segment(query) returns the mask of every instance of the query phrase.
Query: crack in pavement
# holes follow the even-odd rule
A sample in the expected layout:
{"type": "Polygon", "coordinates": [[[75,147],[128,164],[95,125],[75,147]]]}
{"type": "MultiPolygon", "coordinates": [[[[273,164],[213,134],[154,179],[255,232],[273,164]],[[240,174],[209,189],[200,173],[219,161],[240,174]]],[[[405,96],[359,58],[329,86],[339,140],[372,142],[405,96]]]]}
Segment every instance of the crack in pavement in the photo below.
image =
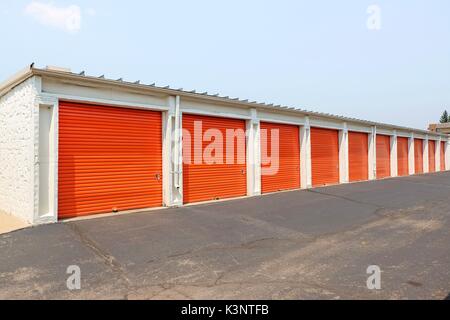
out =
{"type": "MultiPolygon", "coordinates": [[[[160,263],[164,260],[178,259],[188,255],[200,254],[205,252],[225,250],[237,250],[241,249],[250,250],[261,248],[256,244],[263,242],[269,242],[265,247],[270,246],[272,242],[286,241],[294,244],[297,243],[303,245],[310,245],[316,242],[339,234],[344,235],[350,235],[367,227],[377,221],[401,219],[412,212],[405,210],[395,210],[396,215],[392,216],[380,215],[376,216],[380,219],[373,220],[361,225],[344,230],[324,234],[317,236],[307,236],[301,233],[296,237],[285,238],[277,237],[268,237],[256,239],[234,245],[209,246],[188,250],[184,252],[167,256],[159,260],[160,263]]],[[[258,281],[254,283],[251,281],[223,281],[226,275],[231,272],[238,269],[240,267],[234,267],[227,270],[221,271],[212,282],[206,283],[172,282],[171,281],[153,285],[159,286],[163,289],[152,295],[154,297],[170,289],[181,295],[187,296],[173,287],[176,286],[189,286],[203,288],[210,288],[223,285],[232,284],[264,284],[287,283],[296,283],[297,281],[279,279],[275,280],[268,280],[258,281]]],[[[325,287],[321,287],[317,284],[314,285],[305,281],[300,281],[303,283],[317,288],[326,289],[325,287]]],[[[135,291],[139,291],[143,287],[137,286],[135,291]]],[[[376,211],[384,209],[380,208],[376,211]]]]}
{"type": "Polygon", "coordinates": [[[395,209],[382,206],[377,205],[372,203],[368,203],[366,202],[360,201],[350,198],[343,196],[333,194],[324,192],[320,192],[319,190],[312,189],[308,189],[305,191],[312,193],[314,193],[328,196],[352,202],[353,203],[371,206],[380,209],[386,209],[384,210],[395,209]]]}
{"type": "Polygon", "coordinates": [[[190,287],[202,289],[214,289],[212,288],[234,285],[241,287],[243,286],[266,285],[288,285],[305,290],[311,288],[326,291],[333,295],[336,295],[338,290],[334,287],[326,287],[313,281],[309,280],[304,280],[286,279],[245,281],[247,280],[227,281],[221,281],[227,272],[225,272],[217,278],[214,282],[209,284],[205,283],[204,284],[194,283],[166,282],[155,285],[164,289],[150,296],[149,299],[152,299],[165,291],[172,290],[181,295],[186,296],[188,295],[176,288],[186,288],[190,287]]]}
{"type": "MultiPolygon", "coordinates": [[[[301,287],[304,291],[309,288],[322,290],[327,292],[332,295],[341,294],[346,294],[342,290],[332,285],[328,284],[325,286],[310,280],[286,279],[277,279],[267,280],[263,279],[253,280],[223,280],[230,272],[232,272],[240,269],[236,267],[235,267],[219,272],[214,280],[204,283],[192,282],[194,283],[176,281],[172,282],[166,282],[162,285],[169,285],[175,291],[176,287],[186,287],[207,288],[222,287],[220,286],[233,285],[241,286],[248,285],[279,285],[284,284],[296,287],[301,287]]],[[[384,221],[393,220],[398,220],[406,217],[410,212],[406,210],[395,210],[399,214],[395,217],[389,216],[385,216],[379,221],[386,220],[384,221]]],[[[369,222],[355,229],[362,232],[367,226],[373,224],[373,222],[369,222]]],[[[344,235],[350,237],[355,231],[345,232],[344,235]]],[[[268,239],[259,239],[259,241],[266,240],[268,239]]],[[[342,234],[342,232],[338,232],[337,234],[342,234]]],[[[330,235],[326,235],[328,238],[330,235]]],[[[317,238],[323,238],[323,236],[317,238]]]]}
{"type": "MultiPolygon", "coordinates": [[[[307,236],[302,234],[302,235],[297,237],[285,238],[269,237],[257,239],[241,243],[241,244],[232,245],[212,246],[208,246],[195,249],[188,250],[183,252],[167,256],[165,257],[168,259],[180,258],[189,255],[203,252],[207,251],[220,250],[243,249],[255,249],[252,246],[260,242],[269,241],[279,241],[294,242],[299,240],[303,240],[308,241],[315,239],[313,236],[307,236]]],[[[153,260],[146,263],[151,263],[156,262],[153,260]]]]}
{"type": "Polygon", "coordinates": [[[125,282],[125,289],[127,293],[125,294],[124,299],[128,299],[127,298],[129,294],[132,290],[133,285],[129,279],[126,275],[126,271],[122,265],[118,262],[116,258],[103,249],[94,241],[87,236],[76,224],[72,223],[68,223],[69,228],[78,236],[82,244],[92,252],[93,252],[95,256],[102,260],[106,266],[110,268],[110,270],[125,282]]]}
{"type": "MultiPolygon", "coordinates": [[[[200,254],[205,252],[225,250],[237,250],[241,249],[248,250],[256,249],[261,247],[255,246],[259,243],[264,242],[285,242],[296,243],[305,245],[309,245],[326,238],[337,235],[355,232],[362,229],[375,222],[380,222],[384,220],[396,220],[401,219],[408,215],[414,214],[415,212],[410,210],[413,208],[405,209],[388,209],[383,207],[379,207],[372,213],[378,218],[368,221],[361,225],[351,226],[350,227],[333,232],[327,232],[316,236],[304,234],[299,232],[297,236],[285,237],[266,237],[252,240],[238,244],[226,245],[218,245],[206,246],[185,251],[180,253],[176,253],[165,257],[165,259],[176,259],[196,254],[200,254]],[[379,212],[386,210],[390,214],[382,214],[379,212]]],[[[152,263],[157,261],[153,260],[146,263],[152,263]]],[[[269,243],[268,246],[272,246],[269,243]]]]}
{"type": "MultiPolygon", "coordinates": [[[[72,242],[81,265],[86,265],[86,275],[90,273],[87,289],[81,294],[66,295],[70,298],[112,296],[121,299],[188,299],[206,297],[242,298],[255,297],[281,298],[297,297],[327,297],[335,295],[358,298],[397,297],[425,297],[430,295],[430,290],[440,290],[435,297],[441,296],[449,275],[447,247],[450,204],[445,192],[450,186],[437,190],[436,185],[410,179],[397,186],[402,192],[395,194],[387,187],[365,190],[355,187],[356,195],[351,193],[352,188],[307,190],[318,195],[304,197],[315,200],[301,211],[294,194],[292,205],[285,205],[284,200],[275,202],[274,207],[260,212],[253,209],[253,202],[235,210],[230,206],[229,210],[232,214],[225,216],[212,213],[211,220],[204,221],[209,211],[215,211],[214,205],[204,209],[185,209],[193,223],[187,225],[184,218],[161,216],[157,219],[134,216],[129,221],[123,218],[99,231],[83,223],[65,223],[63,228],[47,229],[37,232],[28,231],[17,237],[0,237],[0,248],[5,253],[0,262],[13,270],[32,261],[39,261],[45,266],[60,262],[65,266],[67,262],[75,259],[70,252],[67,256],[58,252],[66,252],[66,243],[62,246],[57,242],[67,231],[72,242]],[[365,266],[379,260],[392,286],[378,296],[372,296],[359,290],[365,286],[365,266]],[[116,244],[124,240],[134,245],[135,241],[147,246],[146,250],[130,250],[116,244]],[[337,218],[327,222],[330,213],[334,213],[334,203],[338,213],[345,213],[343,222],[337,218]],[[41,246],[33,243],[43,234],[53,236],[41,246]],[[175,231],[182,234],[169,242],[162,242],[175,231]],[[54,255],[48,255],[55,243],[59,245],[54,255]],[[209,227],[216,222],[224,224],[217,229],[209,227]],[[419,282],[425,284],[420,292],[415,288],[419,282]],[[318,218],[308,219],[318,212],[324,214],[318,218]],[[230,234],[230,228],[240,226],[230,234]],[[7,251],[14,248],[18,253],[7,251]],[[150,232],[160,227],[157,233],[150,232]],[[374,198],[367,192],[374,192],[374,198]],[[305,229],[302,224],[310,224],[305,229]]],[[[58,286],[51,275],[37,273],[25,279],[26,272],[5,275],[1,282],[7,285],[11,295],[22,296],[26,293],[48,298],[65,296],[58,279],[58,286]],[[15,275],[19,280],[7,280],[15,275]]]]}

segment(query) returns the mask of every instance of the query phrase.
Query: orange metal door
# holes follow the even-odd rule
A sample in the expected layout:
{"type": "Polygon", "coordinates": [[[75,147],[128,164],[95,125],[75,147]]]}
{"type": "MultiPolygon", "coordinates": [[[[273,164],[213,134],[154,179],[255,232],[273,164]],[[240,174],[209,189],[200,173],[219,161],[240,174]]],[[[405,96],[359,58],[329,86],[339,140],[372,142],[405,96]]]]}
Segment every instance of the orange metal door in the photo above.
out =
{"type": "Polygon", "coordinates": [[[441,171],[445,171],[446,170],[445,159],[445,142],[441,142],[441,150],[440,155],[441,171]]]}
{"type": "Polygon", "coordinates": [[[299,127],[294,125],[280,124],[261,122],[261,152],[262,172],[261,174],[262,192],[267,193],[285,190],[300,189],[300,155],[299,132],[299,127]]]}
{"type": "Polygon", "coordinates": [[[402,137],[397,137],[397,148],[398,170],[398,176],[405,176],[409,175],[409,167],[408,146],[408,138],[402,137]]]}
{"type": "Polygon", "coordinates": [[[431,140],[429,140],[429,150],[428,148],[429,154],[429,172],[435,172],[436,170],[436,164],[435,166],[436,161],[435,154],[436,146],[435,141],[431,140]]]}
{"type": "Polygon", "coordinates": [[[59,136],[58,203],[59,218],[68,218],[103,213],[162,206],[162,117],[160,112],[148,111],[65,102],[61,102],[59,109],[59,136]]]}
{"type": "Polygon", "coordinates": [[[349,132],[349,178],[350,182],[361,181],[368,180],[368,133],[349,132]]]}
{"type": "Polygon", "coordinates": [[[205,116],[183,114],[183,179],[184,203],[191,203],[245,196],[247,192],[246,159],[246,141],[245,136],[246,124],[244,120],[205,116]]]}
{"type": "Polygon", "coordinates": [[[415,169],[415,173],[418,174],[422,174],[423,172],[423,140],[421,139],[415,139],[414,142],[414,147],[415,169]]]}
{"type": "Polygon", "coordinates": [[[391,176],[390,153],[391,151],[390,144],[390,136],[382,135],[377,135],[376,140],[376,146],[377,178],[379,179],[389,177],[391,176]]]}
{"type": "Polygon", "coordinates": [[[313,186],[320,186],[338,184],[340,179],[339,172],[339,134],[337,130],[324,129],[318,128],[311,128],[311,150],[312,172],[312,182],[313,186]]]}

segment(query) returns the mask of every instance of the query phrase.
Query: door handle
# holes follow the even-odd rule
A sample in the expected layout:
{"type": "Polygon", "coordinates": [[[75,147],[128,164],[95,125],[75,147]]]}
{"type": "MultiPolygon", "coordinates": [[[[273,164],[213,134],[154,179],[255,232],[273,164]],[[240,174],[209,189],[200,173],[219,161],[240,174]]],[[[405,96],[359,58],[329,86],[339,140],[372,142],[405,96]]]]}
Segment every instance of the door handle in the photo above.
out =
{"type": "Polygon", "coordinates": [[[161,180],[161,174],[157,173],[155,176],[156,180],[159,181],[161,180]]]}

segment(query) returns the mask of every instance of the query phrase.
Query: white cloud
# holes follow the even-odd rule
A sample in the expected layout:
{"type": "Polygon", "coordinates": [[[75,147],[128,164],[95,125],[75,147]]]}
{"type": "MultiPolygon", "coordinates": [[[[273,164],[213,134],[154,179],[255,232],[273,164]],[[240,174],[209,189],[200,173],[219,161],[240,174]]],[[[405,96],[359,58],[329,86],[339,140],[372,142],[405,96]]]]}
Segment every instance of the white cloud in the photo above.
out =
{"type": "Polygon", "coordinates": [[[57,28],[65,31],[71,33],[77,33],[81,28],[81,11],[80,7],[75,5],[71,5],[67,7],[57,7],[52,4],[48,4],[37,1],[33,1],[26,6],[25,10],[26,14],[32,17],[40,23],[44,25],[57,28]]]}

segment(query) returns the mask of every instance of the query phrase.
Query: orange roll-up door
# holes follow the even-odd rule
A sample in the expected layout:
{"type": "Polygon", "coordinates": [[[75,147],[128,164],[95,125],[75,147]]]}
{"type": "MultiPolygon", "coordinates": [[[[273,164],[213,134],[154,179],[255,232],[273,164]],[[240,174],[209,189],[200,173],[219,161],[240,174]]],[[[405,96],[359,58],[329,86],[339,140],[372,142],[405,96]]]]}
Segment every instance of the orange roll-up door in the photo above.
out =
{"type": "Polygon", "coordinates": [[[339,172],[339,134],[337,130],[324,129],[318,128],[311,128],[311,150],[312,172],[312,182],[313,186],[320,186],[338,184],[340,179],[339,172]]]}
{"type": "Polygon", "coordinates": [[[287,190],[300,189],[300,155],[299,132],[299,127],[294,125],[280,124],[261,122],[261,154],[262,170],[261,174],[262,192],[265,193],[287,190]]]}
{"type": "Polygon", "coordinates": [[[441,142],[441,146],[440,144],[441,150],[440,155],[441,171],[445,171],[446,170],[445,159],[445,142],[441,142]]]}
{"type": "Polygon", "coordinates": [[[397,137],[397,148],[398,170],[398,176],[405,176],[409,175],[409,167],[408,146],[408,138],[402,137],[397,137]]]}
{"type": "Polygon", "coordinates": [[[183,114],[183,179],[184,203],[191,203],[244,196],[247,194],[246,155],[245,135],[246,125],[245,120],[216,117],[183,114]],[[231,138],[227,139],[227,131],[231,134],[231,138]],[[227,143],[230,149],[227,156],[227,143]],[[234,139],[232,133],[236,133],[234,139]]]}
{"type": "Polygon", "coordinates": [[[65,218],[128,210],[162,206],[162,117],[160,112],[149,111],[65,102],[61,102],[59,109],[59,138],[58,203],[59,218],[65,218]]]}
{"type": "Polygon", "coordinates": [[[429,140],[429,149],[428,147],[429,155],[429,172],[435,172],[436,170],[436,160],[435,156],[436,144],[434,140],[429,140]]]}
{"type": "Polygon", "coordinates": [[[382,135],[377,135],[376,140],[376,146],[377,178],[379,179],[389,177],[391,176],[390,153],[391,151],[390,144],[390,136],[382,135]]]}
{"type": "Polygon", "coordinates": [[[423,140],[421,139],[414,139],[414,149],[415,169],[415,173],[418,174],[422,174],[423,172],[423,140]]]}
{"type": "Polygon", "coordinates": [[[368,180],[368,133],[349,132],[349,178],[350,182],[361,181],[368,180]]]}

